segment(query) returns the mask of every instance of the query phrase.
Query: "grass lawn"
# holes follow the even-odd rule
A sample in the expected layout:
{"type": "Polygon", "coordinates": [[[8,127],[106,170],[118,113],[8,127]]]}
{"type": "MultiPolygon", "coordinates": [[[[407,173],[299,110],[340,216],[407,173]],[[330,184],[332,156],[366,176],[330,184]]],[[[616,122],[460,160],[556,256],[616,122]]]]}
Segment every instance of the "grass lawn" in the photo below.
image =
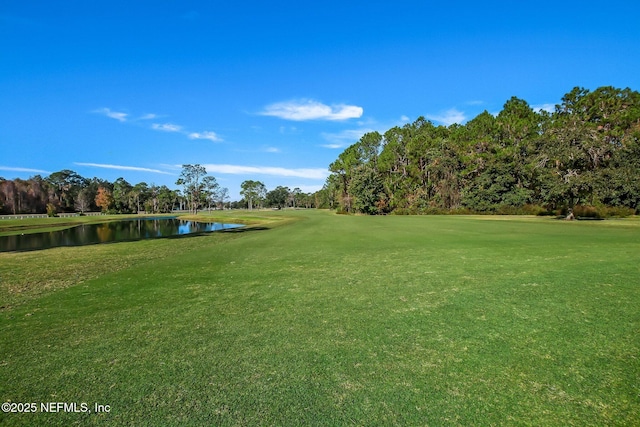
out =
{"type": "Polygon", "coordinates": [[[38,413],[0,413],[0,425],[384,425],[558,425],[640,425],[640,220],[570,222],[522,217],[413,216],[344,216],[322,211],[256,212],[245,220],[262,223],[244,229],[201,236],[54,249],[21,253],[0,253],[0,402],[38,403],[38,413]],[[86,403],[93,412],[95,403],[109,405],[110,413],[41,413],[40,402],[86,403]]]}

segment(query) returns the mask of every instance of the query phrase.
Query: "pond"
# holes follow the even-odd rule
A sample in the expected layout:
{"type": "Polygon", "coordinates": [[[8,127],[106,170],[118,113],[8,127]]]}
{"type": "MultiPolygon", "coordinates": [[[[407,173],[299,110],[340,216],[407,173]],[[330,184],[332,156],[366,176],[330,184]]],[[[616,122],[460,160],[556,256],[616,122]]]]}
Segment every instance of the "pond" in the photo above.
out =
{"type": "Polygon", "coordinates": [[[173,217],[163,218],[140,218],[100,223],[84,224],[62,230],[0,237],[0,252],[37,250],[63,246],[77,246],[113,242],[128,241],[203,233],[242,227],[242,224],[227,224],[215,222],[198,222],[180,219],[173,217]]]}

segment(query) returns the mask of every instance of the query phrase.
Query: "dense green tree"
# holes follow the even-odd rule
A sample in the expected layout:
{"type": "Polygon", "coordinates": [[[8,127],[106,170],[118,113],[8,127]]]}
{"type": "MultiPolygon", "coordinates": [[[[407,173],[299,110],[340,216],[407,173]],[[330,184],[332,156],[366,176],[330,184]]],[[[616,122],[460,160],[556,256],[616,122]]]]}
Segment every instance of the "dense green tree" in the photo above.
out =
{"type": "Polygon", "coordinates": [[[134,212],[135,208],[135,204],[133,200],[133,186],[122,177],[120,177],[114,181],[112,194],[114,202],[114,206],[115,210],[119,213],[130,213],[134,212]]]}
{"type": "Polygon", "coordinates": [[[464,127],[468,130],[464,135],[466,148],[463,162],[466,166],[463,170],[462,176],[466,181],[463,186],[462,197],[462,204],[478,211],[495,211],[504,206],[520,207],[532,201],[534,182],[534,166],[530,164],[531,154],[535,152],[538,136],[540,118],[524,100],[513,97],[505,104],[503,109],[494,120],[485,112],[464,127]],[[472,141],[471,146],[466,143],[472,141]]]}
{"type": "Polygon", "coordinates": [[[315,200],[316,200],[313,193],[301,193],[298,197],[299,202],[298,206],[303,206],[308,209],[311,208],[316,207],[316,203],[315,200]]]}
{"type": "Polygon", "coordinates": [[[267,192],[264,183],[257,181],[251,180],[247,180],[241,183],[241,190],[240,194],[243,196],[247,203],[248,209],[252,210],[254,206],[259,205],[264,197],[265,197],[267,192]]]}
{"type": "Polygon", "coordinates": [[[202,180],[206,175],[206,169],[202,166],[198,164],[193,165],[189,164],[182,165],[182,171],[179,178],[175,184],[183,186],[183,195],[185,196],[190,212],[196,214],[201,202],[201,197],[204,187],[202,180]]]}
{"type": "Polygon", "coordinates": [[[354,169],[349,185],[349,192],[353,197],[353,207],[356,212],[368,214],[377,214],[382,212],[385,206],[382,179],[373,166],[366,164],[362,164],[354,169]]]}
{"type": "Polygon", "coordinates": [[[178,192],[167,187],[163,185],[163,186],[158,187],[156,196],[157,200],[157,212],[165,213],[172,212],[178,200],[178,192]]]}
{"type": "Polygon", "coordinates": [[[145,181],[140,183],[136,184],[132,187],[131,191],[131,195],[135,204],[136,212],[140,212],[144,206],[146,201],[149,196],[149,187],[145,181]]]}
{"type": "Polygon", "coordinates": [[[57,199],[58,206],[64,211],[73,211],[75,204],[75,200],[79,191],[86,185],[86,180],[74,171],[68,170],[61,170],[63,171],[55,172],[48,176],[47,180],[53,188],[54,193],[57,199]]]}
{"type": "Polygon", "coordinates": [[[220,188],[216,180],[213,176],[208,175],[203,177],[202,182],[202,194],[204,202],[209,210],[211,210],[211,207],[214,206],[218,198],[218,192],[220,188]]]}
{"type": "Polygon", "coordinates": [[[366,135],[339,155],[337,160],[330,165],[331,174],[319,195],[325,200],[324,206],[338,207],[344,210],[372,213],[398,210],[414,212],[448,210],[464,207],[469,210],[483,212],[511,212],[529,205],[540,205],[551,210],[567,209],[579,204],[617,206],[638,209],[640,156],[637,143],[640,133],[640,93],[628,89],[602,87],[592,92],[582,88],[575,88],[564,96],[554,113],[536,112],[524,100],[514,97],[508,100],[496,117],[485,111],[465,125],[436,126],[421,117],[412,123],[390,129],[381,137],[374,134],[366,135]],[[377,194],[377,210],[373,208],[373,194],[377,194]],[[384,189],[377,192],[380,181],[384,189]],[[328,201],[336,198],[336,205],[328,201]]]}
{"type": "Polygon", "coordinates": [[[100,209],[95,203],[95,199],[97,195],[99,186],[112,191],[113,187],[113,184],[106,180],[96,177],[86,180],[87,184],[83,190],[87,192],[90,203],[88,210],[91,211],[99,211],[100,209]]]}
{"type": "Polygon", "coordinates": [[[322,209],[337,209],[338,205],[338,201],[342,193],[341,187],[342,183],[339,182],[338,174],[330,174],[321,190],[317,191],[314,195],[316,207],[322,209]]]}
{"type": "Polygon", "coordinates": [[[351,185],[351,180],[354,172],[359,166],[364,165],[378,173],[378,159],[382,141],[382,136],[377,132],[371,132],[363,135],[359,141],[347,148],[344,152],[339,155],[338,159],[329,166],[329,170],[338,178],[332,182],[332,190],[335,194],[342,209],[350,213],[353,210],[354,196],[351,192],[351,188],[356,188],[351,185]]]}
{"type": "Polygon", "coordinates": [[[291,190],[287,187],[279,186],[274,189],[266,193],[265,203],[267,207],[273,207],[281,209],[285,207],[291,190]]]}

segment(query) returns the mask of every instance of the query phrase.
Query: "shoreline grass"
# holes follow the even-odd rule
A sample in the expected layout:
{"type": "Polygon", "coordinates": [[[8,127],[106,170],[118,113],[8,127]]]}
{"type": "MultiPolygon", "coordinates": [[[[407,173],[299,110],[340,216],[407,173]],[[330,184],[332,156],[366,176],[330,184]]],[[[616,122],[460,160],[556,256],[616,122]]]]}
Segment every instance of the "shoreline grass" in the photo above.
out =
{"type": "Polygon", "coordinates": [[[0,313],[0,400],[18,402],[94,402],[112,405],[109,414],[0,414],[0,425],[134,424],[179,425],[634,425],[640,421],[640,333],[640,280],[640,231],[635,220],[609,227],[601,222],[577,223],[502,218],[498,221],[467,217],[374,217],[334,215],[325,211],[251,213],[274,221],[247,232],[214,234],[186,239],[146,241],[42,251],[38,254],[0,254],[0,285],[6,286],[8,265],[27,275],[37,257],[46,271],[33,274],[64,273],[73,258],[95,263],[122,262],[120,268],[105,268],[63,289],[32,295],[0,313]]]}

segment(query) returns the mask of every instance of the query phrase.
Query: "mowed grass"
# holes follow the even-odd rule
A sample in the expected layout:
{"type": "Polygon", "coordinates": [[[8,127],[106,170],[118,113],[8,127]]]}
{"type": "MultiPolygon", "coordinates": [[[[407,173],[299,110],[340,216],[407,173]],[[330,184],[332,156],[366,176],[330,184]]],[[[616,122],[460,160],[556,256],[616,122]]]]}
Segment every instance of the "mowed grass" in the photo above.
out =
{"type": "Polygon", "coordinates": [[[84,402],[110,405],[110,413],[0,413],[0,425],[435,425],[639,425],[640,417],[640,222],[636,220],[568,222],[534,218],[437,216],[407,217],[342,216],[320,211],[259,213],[272,221],[240,232],[215,233],[204,236],[57,249],[28,253],[0,254],[0,295],[13,301],[0,311],[0,402],[84,402]],[[64,285],[37,290],[50,276],[72,275],[64,285]]]}

